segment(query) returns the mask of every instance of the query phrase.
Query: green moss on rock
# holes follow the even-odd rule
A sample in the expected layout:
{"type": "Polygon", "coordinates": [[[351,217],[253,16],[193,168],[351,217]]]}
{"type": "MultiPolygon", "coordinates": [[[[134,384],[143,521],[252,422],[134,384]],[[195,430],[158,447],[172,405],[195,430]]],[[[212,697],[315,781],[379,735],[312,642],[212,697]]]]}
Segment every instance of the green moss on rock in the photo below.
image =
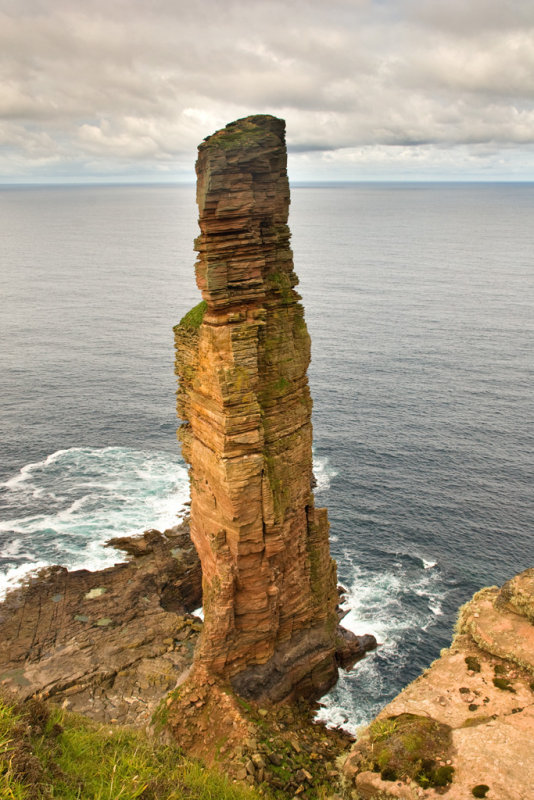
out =
{"type": "Polygon", "coordinates": [[[207,302],[202,301],[188,311],[180,321],[179,326],[194,330],[198,329],[202,323],[205,312],[207,308],[207,302]]]}
{"type": "Polygon", "coordinates": [[[479,661],[476,657],[472,656],[468,656],[464,659],[468,670],[479,673],[481,670],[481,666],[479,661]]]}
{"type": "Polygon", "coordinates": [[[516,691],[513,687],[508,679],[503,677],[494,677],[493,682],[494,686],[504,691],[508,691],[514,693],[516,691]]]}
{"type": "Polygon", "coordinates": [[[468,728],[475,727],[482,724],[487,724],[491,720],[495,718],[494,716],[482,716],[480,715],[475,717],[467,718],[461,726],[463,728],[468,728]]]}
{"type": "Polygon", "coordinates": [[[375,721],[368,730],[369,741],[364,751],[364,766],[380,773],[383,780],[397,780],[410,779],[416,781],[422,788],[444,787],[452,782],[455,767],[445,763],[452,755],[452,732],[450,727],[431,718],[405,713],[398,716],[375,721]]]}

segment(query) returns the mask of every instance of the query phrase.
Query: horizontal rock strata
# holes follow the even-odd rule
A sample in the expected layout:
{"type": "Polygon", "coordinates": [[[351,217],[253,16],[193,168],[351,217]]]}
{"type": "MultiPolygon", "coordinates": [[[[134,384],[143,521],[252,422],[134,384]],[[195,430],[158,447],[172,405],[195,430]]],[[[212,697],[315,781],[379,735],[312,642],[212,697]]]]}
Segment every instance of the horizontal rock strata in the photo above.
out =
{"type": "Polygon", "coordinates": [[[360,798],[402,798],[406,800],[445,797],[449,800],[466,800],[473,797],[486,797],[490,800],[529,800],[534,784],[534,690],[534,568],[511,579],[500,591],[497,587],[482,590],[461,610],[457,633],[452,644],[432,666],[388,705],[360,737],[345,765],[345,774],[360,798]],[[445,733],[430,758],[420,751],[424,726],[439,725],[445,733]]]}
{"type": "Polygon", "coordinates": [[[230,681],[237,692],[245,697],[278,700],[297,692],[320,694],[336,681],[336,567],[329,555],[327,510],[316,508],[313,499],[311,401],[306,373],[310,358],[310,341],[296,287],[287,223],[289,200],[283,120],[268,116],[253,116],[233,123],[206,139],[199,147],[197,196],[200,230],[196,276],[204,300],[175,327],[179,384],[178,411],[185,422],[180,431],[183,453],[191,468],[191,534],[202,562],[205,624],[195,661],[196,668],[230,681]]]}
{"type": "Polygon", "coordinates": [[[43,570],[25,585],[9,594],[0,606],[0,685],[23,698],[38,694],[97,720],[147,724],[155,706],[176,684],[183,672],[190,668],[194,649],[202,623],[189,613],[201,605],[201,572],[198,557],[189,537],[187,524],[164,532],[149,531],[141,537],[112,540],[110,544],[130,554],[131,560],[97,572],[51,567],[43,570]]]}

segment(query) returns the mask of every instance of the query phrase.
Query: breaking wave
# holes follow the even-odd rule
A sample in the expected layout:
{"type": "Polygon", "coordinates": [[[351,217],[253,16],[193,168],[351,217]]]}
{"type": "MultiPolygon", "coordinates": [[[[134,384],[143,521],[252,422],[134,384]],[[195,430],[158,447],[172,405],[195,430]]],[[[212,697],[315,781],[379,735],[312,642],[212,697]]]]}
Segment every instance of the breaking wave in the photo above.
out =
{"type": "Polygon", "coordinates": [[[322,699],[317,718],[332,727],[341,727],[354,735],[361,726],[367,724],[378,711],[398,693],[398,675],[409,667],[411,648],[406,646],[408,638],[416,638],[422,643],[428,631],[442,614],[442,602],[448,592],[437,563],[427,567],[422,559],[400,555],[394,564],[378,573],[353,563],[350,571],[352,578],[347,588],[343,609],[348,612],[342,621],[342,625],[358,635],[370,633],[376,637],[379,646],[356,665],[352,672],[340,671],[340,679],[332,691],[322,699]]]}
{"type": "MultiPolygon", "coordinates": [[[[139,534],[151,527],[162,530],[175,524],[183,517],[189,497],[187,470],[181,457],[172,453],[117,447],[94,448],[77,447],[56,451],[43,460],[25,465],[18,473],[0,485],[5,510],[0,521],[0,596],[30,574],[47,565],[59,564],[72,568],[99,569],[114,564],[118,558],[116,551],[101,546],[112,537],[139,534]]],[[[328,489],[334,473],[326,458],[316,458],[314,464],[318,491],[328,489]]]]}
{"type": "Polygon", "coordinates": [[[61,564],[70,568],[97,569],[114,564],[118,559],[116,551],[101,547],[107,540],[116,536],[138,534],[151,527],[162,530],[176,524],[184,515],[189,495],[187,470],[179,457],[169,453],[117,447],[96,448],[78,447],[54,452],[44,460],[26,465],[14,476],[0,486],[5,507],[0,524],[0,595],[36,569],[52,564],[61,564]]]}
{"type": "Polygon", "coordinates": [[[328,457],[322,457],[314,456],[313,461],[313,469],[316,482],[315,493],[326,491],[330,488],[332,479],[336,477],[338,473],[331,465],[328,457]]]}

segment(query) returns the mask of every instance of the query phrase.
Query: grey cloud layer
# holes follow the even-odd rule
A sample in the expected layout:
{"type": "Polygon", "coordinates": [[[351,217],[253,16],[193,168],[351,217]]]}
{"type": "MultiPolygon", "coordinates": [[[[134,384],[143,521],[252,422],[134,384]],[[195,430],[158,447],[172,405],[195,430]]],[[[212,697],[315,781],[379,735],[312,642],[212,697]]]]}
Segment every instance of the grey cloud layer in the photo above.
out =
{"type": "Polygon", "coordinates": [[[196,143],[204,136],[233,118],[255,112],[270,112],[287,118],[289,149],[312,160],[337,153],[335,163],[383,159],[383,148],[393,148],[387,160],[404,148],[416,148],[427,158],[438,151],[471,146],[476,157],[495,158],[500,149],[521,148],[529,155],[534,149],[534,3],[530,0],[381,0],[285,0],[200,0],[195,4],[181,0],[89,0],[83,4],[73,0],[0,0],[0,172],[7,178],[21,174],[118,173],[133,170],[162,173],[190,168],[196,143]]]}

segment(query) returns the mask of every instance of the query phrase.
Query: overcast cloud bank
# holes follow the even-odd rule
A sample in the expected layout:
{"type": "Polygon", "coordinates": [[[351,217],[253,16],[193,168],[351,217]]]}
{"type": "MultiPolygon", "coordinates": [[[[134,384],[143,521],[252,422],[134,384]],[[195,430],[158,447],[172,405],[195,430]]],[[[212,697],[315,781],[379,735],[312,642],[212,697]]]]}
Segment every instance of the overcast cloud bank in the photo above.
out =
{"type": "Polygon", "coordinates": [[[0,178],[1,182],[64,180],[192,180],[196,145],[205,136],[233,119],[252,113],[272,113],[287,119],[291,177],[295,180],[420,179],[430,178],[534,180],[534,3],[530,0],[285,0],[200,0],[196,3],[171,0],[0,0],[0,178]]]}

